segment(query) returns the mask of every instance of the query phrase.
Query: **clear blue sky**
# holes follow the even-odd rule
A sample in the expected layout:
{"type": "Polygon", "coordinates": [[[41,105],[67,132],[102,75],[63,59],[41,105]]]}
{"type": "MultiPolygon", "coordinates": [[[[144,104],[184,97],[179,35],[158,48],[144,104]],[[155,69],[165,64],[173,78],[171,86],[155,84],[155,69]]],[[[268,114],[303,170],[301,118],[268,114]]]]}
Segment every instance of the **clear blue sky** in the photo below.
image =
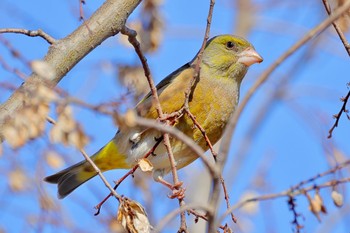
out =
{"type": "MultiPolygon", "coordinates": [[[[230,156],[226,165],[224,176],[228,184],[232,203],[236,202],[246,190],[260,194],[281,192],[296,184],[328,169],[336,149],[349,158],[350,148],[349,140],[350,122],[343,116],[331,139],[327,139],[327,133],[333,122],[332,115],[338,112],[342,103],[338,100],[348,92],[346,85],[350,73],[349,58],[332,29],[323,34],[297,52],[274,72],[267,83],[260,88],[248,105],[240,119],[231,147],[230,156]],[[269,105],[266,116],[260,108],[276,90],[280,89],[280,99],[269,105]],[[263,179],[268,185],[258,191],[254,185],[257,180],[257,171],[263,172],[263,179]],[[252,144],[246,144],[247,133],[256,119],[263,121],[249,138],[252,144]],[[241,148],[247,149],[242,163],[238,163],[241,148]],[[282,88],[278,83],[286,76],[286,88],[282,88]],[[309,59],[301,59],[309,49],[311,54],[309,59]],[[317,46],[310,51],[310,44],[318,42],[317,46]]],[[[298,1],[277,1],[272,5],[266,5],[264,0],[257,1],[256,23],[248,37],[258,51],[264,58],[264,63],[252,66],[242,85],[241,98],[269,65],[309,30],[325,18],[322,1],[305,1],[302,7],[298,1]]],[[[165,1],[161,9],[164,17],[163,40],[158,52],[146,56],[156,83],[177,68],[192,59],[200,48],[206,24],[209,1],[180,1],[165,1]]],[[[41,150],[49,143],[46,135],[19,150],[13,152],[6,145],[0,163],[0,186],[2,191],[0,203],[3,209],[0,214],[0,226],[8,232],[67,232],[62,230],[45,227],[27,225],[24,216],[37,216],[40,210],[37,199],[27,193],[13,194],[8,191],[7,174],[15,166],[22,166],[37,186],[43,187],[56,199],[56,187],[42,182],[42,178],[55,172],[48,168],[39,172],[36,169],[42,156],[41,150]],[[33,230],[27,231],[28,226],[33,230]]],[[[106,41],[80,62],[63,80],[58,86],[74,96],[94,104],[115,100],[126,91],[121,87],[111,66],[121,63],[133,64],[139,61],[132,50],[120,44],[117,36],[106,41]]],[[[78,19],[79,14],[78,1],[17,1],[1,0],[0,5],[0,28],[24,28],[34,30],[40,28],[56,38],[63,38],[81,24],[78,19]]],[[[65,199],[59,201],[63,206],[64,217],[84,232],[97,232],[94,228],[99,221],[104,221],[116,214],[116,201],[110,200],[102,209],[102,213],[96,218],[93,207],[108,193],[100,179],[95,178],[65,199]]],[[[286,198],[275,199],[260,204],[260,212],[255,214],[237,212],[242,232],[258,232],[292,232],[291,222],[293,217],[288,208],[286,198]]],[[[345,233],[349,228],[349,204],[342,209],[335,208],[330,199],[330,190],[321,190],[330,214],[322,217],[322,224],[308,211],[308,204],[304,195],[297,198],[297,209],[305,218],[300,220],[305,227],[305,232],[320,232],[330,226],[335,226],[332,232],[345,233]]],[[[92,140],[85,148],[91,155],[115,134],[116,128],[111,119],[81,108],[75,108],[75,116],[92,140]]],[[[210,36],[235,32],[235,7],[229,0],[216,2],[210,36]]],[[[47,43],[39,38],[31,38],[17,35],[0,35],[9,41],[28,60],[42,59],[47,50],[47,43]]],[[[150,181],[152,194],[158,195],[155,201],[160,201],[152,211],[152,224],[177,206],[177,202],[166,198],[168,190],[150,181]]],[[[134,199],[147,206],[139,189],[135,189],[129,178],[117,191],[134,199]]],[[[199,160],[180,171],[180,179],[184,181],[186,187],[194,185],[188,177],[200,173],[202,165],[199,160]]],[[[67,166],[83,158],[73,147],[49,146],[66,156],[67,166]]],[[[30,74],[30,70],[11,55],[1,42],[0,56],[12,66],[30,74]]],[[[0,82],[9,82],[17,87],[22,81],[0,67],[0,82]]],[[[103,1],[88,1],[84,9],[87,18],[103,1]]],[[[118,179],[126,171],[113,171],[106,174],[110,181],[118,179]]],[[[0,101],[5,101],[11,92],[1,88],[0,101]]],[[[348,185],[339,190],[344,193],[346,204],[348,185]]],[[[170,227],[179,225],[175,220],[165,232],[174,232],[170,227]]],[[[139,16],[136,10],[129,20],[139,16]]],[[[37,187],[30,187],[33,191],[37,192],[37,187]]]]}

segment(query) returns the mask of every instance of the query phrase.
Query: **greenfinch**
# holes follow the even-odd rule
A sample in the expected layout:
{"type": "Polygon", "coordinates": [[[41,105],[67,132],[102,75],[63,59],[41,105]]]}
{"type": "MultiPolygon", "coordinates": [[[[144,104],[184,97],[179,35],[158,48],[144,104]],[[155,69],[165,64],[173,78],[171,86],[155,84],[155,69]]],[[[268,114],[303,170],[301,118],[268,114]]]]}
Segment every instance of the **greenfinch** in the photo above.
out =
{"type": "MultiPolygon", "coordinates": [[[[225,126],[238,104],[240,87],[243,78],[252,64],[263,62],[262,58],[250,43],[241,37],[230,35],[219,35],[209,40],[205,47],[200,65],[200,75],[193,87],[193,91],[189,101],[189,109],[205,132],[211,143],[215,144],[222,136],[225,126]]],[[[152,148],[163,134],[156,130],[136,126],[120,129],[109,142],[91,157],[94,162],[102,172],[113,169],[129,169],[136,165],[152,148]]],[[[194,59],[169,75],[157,85],[157,90],[161,107],[164,113],[172,113],[182,108],[185,102],[185,93],[196,73],[195,69],[198,58],[197,54],[194,59]]],[[[64,198],[82,184],[97,175],[92,166],[85,160],[44,179],[48,182],[58,184],[58,198],[64,198]]],[[[193,120],[186,114],[184,114],[174,122],[173,126],[188,136],[204,150],[209,149],[206,141],[201,131],[195,126],[193,120]]],[[[153,166],[153,176],[156,181],[161,181],[163,176],[170,172],[171,167],[165,146],[161,142],[152,155],[148,158],[153,166]]],[[[198,156],[191,151],[189,147],[180,140],[174,138],[170,138],[171,145],[177,169],[181,169],[196,160],[198,156]]],[[[157,120],[158,116],[152,96],[149,92],[138,104],[135,109],[138,116],[157,120]]]]}

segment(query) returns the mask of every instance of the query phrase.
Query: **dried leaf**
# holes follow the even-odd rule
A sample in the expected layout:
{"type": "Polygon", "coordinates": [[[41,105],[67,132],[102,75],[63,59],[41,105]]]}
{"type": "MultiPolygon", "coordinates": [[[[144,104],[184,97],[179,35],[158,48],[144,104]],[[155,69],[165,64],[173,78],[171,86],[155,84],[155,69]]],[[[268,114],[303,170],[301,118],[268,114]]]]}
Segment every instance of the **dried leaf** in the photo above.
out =
{"type": "Polygon", "coordinates": [[[38,97],[39,97],[47,102],[47,103],[50,102],[58,100],[58,96],[57,93],[48,87],[43,85],[38,85],[36,93],[38,97]]]}
{"type": "Polygon", "coordinates": [[[319,194],[318,190],[317,190],[313,199],[312,199],[308,193],[305,194],[309,202],[309,207],[310,211],[314,214],[317,219],[321,222],[320,213],[321,212],[326,213],[326,209],[323,203],[323,201],[320,195],[319,194]]]}
{"type": "Polygon", "coordinates": [[[324,204],[323,200],[318,191],[317,191],[314,198],[315,201],[318,202],[321,207],[320,211],[326,214],[327,213],[326,208],[324,205],[324,204]]]}
{"type": "Polygon", "coordinates": [[[146,158],[142,158],[144,159],[140,159],[138,163],[139,166],[142,171],[145,172],[151,171],[153,170],[153,166],[151,162],[146,158]]]}
{"type": "Polygon", "coordinates": [[[49,151],[48,153],[47,151],[46,157],[46,161],[49,166],[54,169],[57,169],[63,166],[64,164],[64,162],[61,156],[54,151],[49,151]]]}
{"type": "Polygon", "coordinates": [[[4,130],[4,136],[5,140],[9,143],[11,147],[16,148],[24,145],[27,141],[38,137],[44,132],[46,124],[46,117],[50,110],[49,104],[51,100],[47,98],[47,95],[55,95],[53,91],[48,88],[43,86],[42,84],[38,84],[31,92],[27,93],[26,100],[24,107],[20,110],[14,115],[6,119],[4,130]],[[38,90],[43,90],[47,90],[44,92],[38,90]]]}
{"type": "Polygon", "coordinates": [[[7,141],[12,148],[17,148],[25,144],[26,141],[22,138],[17,136],[19,135],[16,129],[10,124],[8,124],[4,126],[4,128],[3,132],[5,140],[7,141]]]}
{"type": "Polygon", "coordinates": [[[9,173],[9,184],[12,191],[16,192],[20,192],[25,190],[28,186],[28,180],[27,176],[22,169],[15,169],[9,173]]]}
{"type": "Polygon", "coordinates": [[[50,132],[50,138],[51,142],[56,143],[61,143],[65,145],[73,145],[79,148],[83,148],[88,142],[88,138],[83,131],[81,126],[73,119],[71,107],[67,106],[60,106],[56,109],[59,115],[56,124],[52,128],[50,132]]]}
{"type": "Polygon", "coordinates": [[[148,93],[149,91],[149,86],[146,78],[145,77],[143,68],[139,65],[134,66],[126,65],[120,65],[116,68],[118,68],[118,78],[120,83],[124,86],[130,91],[132,91],[136,98],[137,99],[142,96],[148,93]]]}
{"type": "Polygon", "coordinates": [[[152,227],[151,226],[148,219],[147,215],[142,205],[135,201],[131,200],[127,198],[124,198],[120,203],[117,216],[117,221],[122,224],[122,225],[127,232],[134,233],[141,233],[139,232],[146,233],[151,232],[152,227]]]}
{"type": "Polygon", "coordinates": [[[51,80],[55,75],[55,73],[51,66],[46,62],[41,60],[34,60],[36,61],[32,61],[31,64],[30,64],[33,71],[35,73],[42,78],[44,78],[48,80],[51,80]]]}
{"type": "Polygon", "coordinates": [[[80,125],[77,125],[76,129],[68,134],[68,143],[75,146],[75,147],[79,148],[83,148],[88,142],[88,138],[84,133],[81,128],[80,125]]]}
{"type": "Polygon", "coordinates": [[[319,214],[321,210],[321,206],[319,202],[318,202],[313,199],[309,202],[309,207],[310,211],[314,214],[319,221],[321,221],[319,214]]]}
{"type": "Polygon", "coordinates": [[[114,218],[111,222],[110,220],[109,227],[109,231],[112,233],[127,233],[122,224],[116,220],[114,218]]]}
{"type": "Polygon", "coordinates": [[[67,144],[62,141],[64,141],[64,133],[62,129],[61,128],[61,124],[57,123],[52,127],[52,128],[50,132],[50,139],[52,143],[58,143],[62,142],[65,144],[67,144]]]}

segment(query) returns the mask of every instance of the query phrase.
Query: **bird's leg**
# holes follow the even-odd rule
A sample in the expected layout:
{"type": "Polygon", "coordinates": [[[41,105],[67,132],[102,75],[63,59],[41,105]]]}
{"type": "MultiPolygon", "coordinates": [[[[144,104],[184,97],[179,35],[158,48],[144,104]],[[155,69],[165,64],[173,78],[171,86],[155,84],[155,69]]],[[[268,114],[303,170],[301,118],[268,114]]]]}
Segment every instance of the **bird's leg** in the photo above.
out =
{"type": "Polygon", "coordinates": [[[178,110],[171,113],[166,114],[162,114],[165,115],[161,118],[158,118],[159,121],[163,122],[168,121],[172,123],[169,125],[173,125],[177,120],[177,119],[181,118],[183,114],[184,108],[182,108],[178,110]]]}

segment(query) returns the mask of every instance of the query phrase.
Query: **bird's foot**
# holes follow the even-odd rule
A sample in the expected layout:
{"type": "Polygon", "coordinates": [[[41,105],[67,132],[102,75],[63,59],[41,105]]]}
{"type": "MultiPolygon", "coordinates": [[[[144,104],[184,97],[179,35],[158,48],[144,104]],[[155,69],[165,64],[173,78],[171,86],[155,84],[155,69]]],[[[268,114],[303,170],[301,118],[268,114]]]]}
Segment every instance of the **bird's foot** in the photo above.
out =
{"type": "Polygon", "coordinates": [[[174,198],[180,199],[184,199],[185,195],[185,193],[186,189],[181,187],[181,185],[178,189],[174,189],[172,190],[172,194],[168,194],[168,197],[171,199],[176,199],[174,198]]]}
{"type": "Polygon", "coordinates": [[[183,183],[184,182],[180,181],[174,184],[172,184],[168,182],[162,178],[161,179],[160,177],[156,180],[160,183],[164,185],[170,189],[171,189],[172,192],[173,193],[168,195],[169,198],[174,199],[174,198],[183,199],[185,197],[185,193],[186,189],[182,187],[183,183]]]}

